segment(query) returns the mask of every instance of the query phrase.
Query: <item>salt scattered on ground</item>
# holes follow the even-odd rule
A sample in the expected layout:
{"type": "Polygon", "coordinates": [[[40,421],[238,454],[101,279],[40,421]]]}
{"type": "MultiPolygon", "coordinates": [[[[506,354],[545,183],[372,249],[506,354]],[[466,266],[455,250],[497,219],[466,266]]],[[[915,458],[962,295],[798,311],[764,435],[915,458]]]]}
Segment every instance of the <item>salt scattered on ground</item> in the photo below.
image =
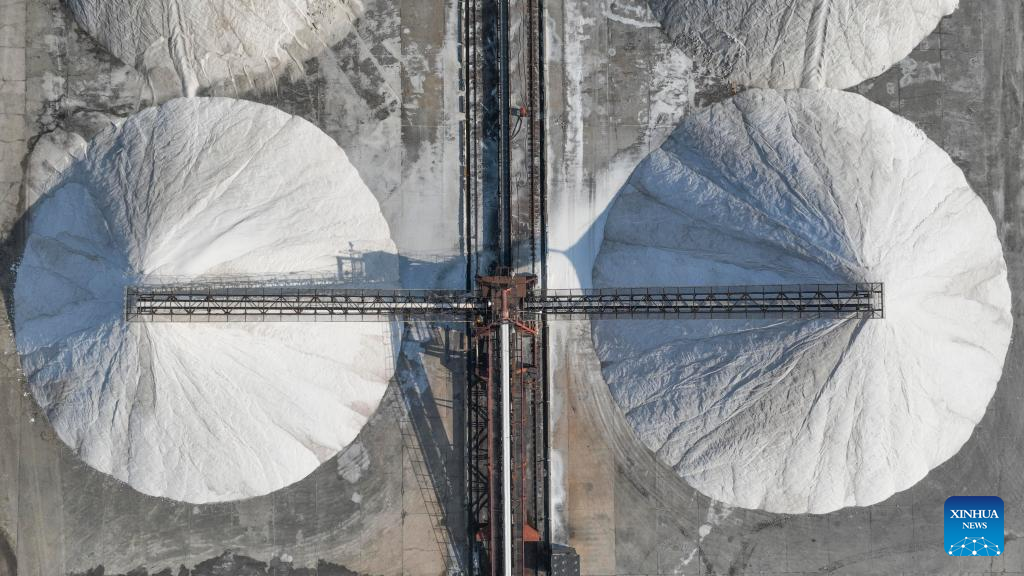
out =
{"type": "Polygon", "coordinates": [[[338,475],[348,482],[353,484],[359,481],[363,473],[369,469],[370,463],[369,455],[361,442],[354,442],[348,448],[337,460],[337,467],[338,475]]]}
{"type": "Polygon", "coordinates": [[[124,481],[143,493],[196,503],[229,500],[265,494],[299,480],[353,441],[380,401],[393,369],[395,327],[387,323],[336,323],[128,324],[122,317],[125,285],[174,278],[332,276],[344,268],[348,285],[394,285],[398,273],[394,247],[377,203],[337,144],[310,123],[270,107],[244,101],[198,98],[180,99],[141,112],[64,155],[48,154],[68,166],[55,175],[37,177],[49,187],[33,208],[15,288],[15,337],[31,390],[63,441],[89,465],[124,481]],[[353,278],[352,263],[367,262],[372,268],[353,278]]]}
{"type": "Polygon", "coordinates": [[[849,87],[880,74],[904,57],[938,25],[940,19],[956,10],[957,0],[651,0],[651,8],[669,36],[695,59],[729,80],[743,86],[787,88],[849,87]]]}
{"type": "Polygon", "coordinates": [[[870,505],[911,486],[959,450],[983,416],[1000,377],[1011,333],[1010,297],[1005,262],[991,215],[947,154],[906,121],[859,96],[831,90],[751,91],[689,117],[664,144],[639,166],[611,208],[594,274],[594,286],[709,285],[872,281],[885,283],[885,319],[860,321],[595,321],[594,340],[608,386],[641,440],[694,487],[716,500],[744,507],[794,513],[823,513],[849,505],[870,505]]]}

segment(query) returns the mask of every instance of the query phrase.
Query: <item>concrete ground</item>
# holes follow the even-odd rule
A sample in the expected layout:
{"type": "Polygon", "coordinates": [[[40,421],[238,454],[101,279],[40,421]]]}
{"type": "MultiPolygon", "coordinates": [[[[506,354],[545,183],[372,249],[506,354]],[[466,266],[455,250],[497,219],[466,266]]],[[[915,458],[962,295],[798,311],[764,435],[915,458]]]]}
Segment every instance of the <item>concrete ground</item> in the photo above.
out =
{"type": "MultiPolygon", "coordinates": [[[[878,505],[821,515],[778,515],[726,507],[701,496],[661,465],[634,439],[601,380],[586,323],[563,323],[553,329],[556,468],[566,471],[554,488],[564,492],[556,535],[579,549],[585,574],[971,574],[1024,572],[1024,482],[1019,444],[1024,434],[1024,199],[1024,2],[1020,0],[961,0],[961,7],[903,62],[855,90],[915,122],[954,157],[994,214],[1004,243],[1014,296],[1015,335],[1006,370],[988,414],[962,451],[916,486],[878,505]],[[995,560],[949,559],[941,551],[942,502],[954,494],[999,494],[1007,503],[1007,553],[995,560]]],[[[377,413],[353,445],[302,481],[265,497],[229,504],[194,506],[144,496],[86,466],[64,447],[26,393],[8,330],[0,340],[0,576],[18,574],[439,574],[444,571],[445,523],[460,526],[460,447],[452,407],[458,404],[462,342],[457,332],[411,327],[399,361],[399,375],[377,413]]],[[[461,286],[463,263],[456,216],[459,212],[457,0],[363,0],[367,10],[356,32],[265,94],[231,94],[264,102],[309,119],[342,144],[383,206],[403,259],[403,283],[408,287],[461,286]]],[[[552,286],[587,284],[586,259],[597,250],[593,225],[637,162],[659,144],[685,114],[732,93],[670,46],[639,0],[548,0],[552,286]]],[[[138,73],[111,58],[73,23],[58,0],[0,0],[0,223],[7,232],[21,216],[26,203],[21,184],[26,155],[43,135],[63,130],[90,135],[107,122],[154,103],[138,73]]],[[[7,243],[4,269],[17,254],[17,237],[7,243]]]]}

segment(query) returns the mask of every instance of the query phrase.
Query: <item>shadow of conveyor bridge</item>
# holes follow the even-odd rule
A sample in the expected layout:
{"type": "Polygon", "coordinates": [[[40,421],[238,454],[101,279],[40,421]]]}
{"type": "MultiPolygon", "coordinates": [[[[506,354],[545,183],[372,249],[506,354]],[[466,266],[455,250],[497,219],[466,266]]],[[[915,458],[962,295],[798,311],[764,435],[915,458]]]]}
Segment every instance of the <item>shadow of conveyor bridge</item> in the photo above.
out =
{"type": "Polygon", "coordinates": [[[459,392],[456,384],[464,373],[466,340],[464,331],[444,324],[421,322],[406,322],[396,370],[398,402],[393,402],[402,437],[404,452],[409,462],[422,498],[446,572],[450,576],[463,574],[465,545],[451,528],[462,526],[462,472],[457,457],[462,449],[460,437],[454,432],[460,430],[459,419],[461,415],[455,397],[459,392]],[[423,355],[436,359],[444,369],[430,373],[424,363],[423,355]],[[453,433],[449,436],[441,410],[451,411],[453,433]],[[438,398],[434,390],[445,390],[451,396],[446,399],[438,398]]]}

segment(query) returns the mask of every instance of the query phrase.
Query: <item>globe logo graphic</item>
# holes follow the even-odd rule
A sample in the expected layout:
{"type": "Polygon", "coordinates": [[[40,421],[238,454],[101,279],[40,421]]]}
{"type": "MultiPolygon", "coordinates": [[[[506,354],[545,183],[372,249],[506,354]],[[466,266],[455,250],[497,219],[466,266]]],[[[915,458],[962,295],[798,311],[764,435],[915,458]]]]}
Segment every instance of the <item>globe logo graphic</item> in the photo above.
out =
{"type": "Polygon", "coordinates": [[[997,556],[1001,555],[1001,550],[999,545],[994,543],[983,537],[977,537],[975,538],[965,538],[951,545],[947,551],[949,556],[997,556]]]}
{"type": "Polygon", "coordinates": [[[994,496],[952,496],[947,498],[944,507],[944,526],[943,549],[947,557],[1002,557],[1005,546],[1005,505],[1001,498],[994,496]]]}

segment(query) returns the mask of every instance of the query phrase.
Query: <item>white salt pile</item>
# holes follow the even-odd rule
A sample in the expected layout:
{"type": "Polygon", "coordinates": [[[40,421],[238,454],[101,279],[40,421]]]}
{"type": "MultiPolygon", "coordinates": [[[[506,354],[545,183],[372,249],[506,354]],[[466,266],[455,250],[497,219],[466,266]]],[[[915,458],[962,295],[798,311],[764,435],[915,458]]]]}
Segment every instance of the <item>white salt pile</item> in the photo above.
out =
{"type": "Polygon", "coordinates": [[[958,451],[981,418],[1000,378],[1011,334],[1011,307],[1006,268],[993,219],[948,155],[908,122],[856,95],[829,90],[780,92],[753,90],[689,118],[639,166],[611,208],[594,274],[594,286],[711,285],[873,281],[885,283],[885,320],[835,321],[595,321],[593,338],[612,394],[641,440],[690,484],[712,498],[743,507],[793,513],[823,513],[851,505],[870,505],[909,487],[958,451]]]}
{"type": "Polygon", "coordinates": [[[79,24],[119,59],[145,73],[157,94],[195,95],[200,88],[223,84],[240,92],[255,87],[261,78],[273,79],[291,65],[298,65],[338,41],[351,31],[353,21],[362,11],[361,0],[298,0],[285,2],[277,0],[147,0],[68,0],[68,5],[79,24]]]}
{"type": "Polygon", "coordinates": [[[397,268],[394,246],[380,208],[341,148],[313,125],[268,106],[226,99],[179,99],[145,111],[98,135],[33,208],[26,248],[15,285],[15,323],[17,347],[32,391],[62,440],[86,462],[147,494],[200,503],[261,495],[298,481],[351,442],[378,406],[392,372],[393,328],[389,323],[339,323],[127,324],[123,319],[125,285],[161,277],[203,278],[244,275],[277,276],[338,274],[338,259],[374,253],[375,279],[397,280],[397,268]]]}
{"type": "Polygon", "coordinates": [[[670,37],[694,58],[708,66],[718,75],[744,86],[787,88],[849,87],[880,74],[904,57],[937,26],[940,19],[956,10],[958,0],[650,0],[650,6],[670,37]]]}

